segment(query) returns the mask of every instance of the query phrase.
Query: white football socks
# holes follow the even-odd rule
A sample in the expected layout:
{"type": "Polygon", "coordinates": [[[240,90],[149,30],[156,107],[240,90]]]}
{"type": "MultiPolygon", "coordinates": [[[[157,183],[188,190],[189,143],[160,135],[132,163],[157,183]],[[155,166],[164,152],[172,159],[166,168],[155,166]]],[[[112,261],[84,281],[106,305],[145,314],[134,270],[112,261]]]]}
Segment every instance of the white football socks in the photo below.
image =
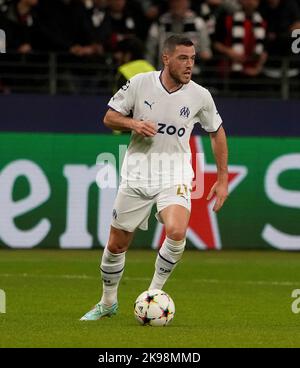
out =
{"type": "Polygon", "coordinates": [[[102,257],[101,265],[100,267],[103,284],[103,292],[102,297],[100,302],[108,306],[110,306],[117,302],[117,298],[118,286],[124,271],[125,263],[125,256],[126,252],[115,254],[110,252],[106,247],[104,250],[102,257]]]}
{"type": "Polygon", "coordinates": [[[185,245],[187,240],[185,239],[178,241],[173,240],[166,237],[162,246],[159,251],[156,259],[155,268],[155,272],[151,283],[149,289],[162,289],[165,283],[177,264],[181,258],[184,251],[185,245]]]}

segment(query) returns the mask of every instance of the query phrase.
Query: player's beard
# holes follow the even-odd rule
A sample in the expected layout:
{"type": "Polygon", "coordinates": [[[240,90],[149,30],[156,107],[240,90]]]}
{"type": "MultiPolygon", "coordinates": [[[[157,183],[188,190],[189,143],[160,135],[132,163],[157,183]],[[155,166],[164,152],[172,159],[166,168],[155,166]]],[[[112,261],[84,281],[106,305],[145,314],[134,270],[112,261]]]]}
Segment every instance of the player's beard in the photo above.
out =
{"type": "MultiPolygon", "coordinates": [[[[189,82],[192,76],[186,77],[178,72],[176,68],[173,68],[173,67],[169,65],[169,73],[170,77],[174,80],[175,83],[179,85],[181,84],[185,84],[189,83],[189,82]]],[[[190,71],[191,73],[191,70],[187,70],[190,71]]]]}

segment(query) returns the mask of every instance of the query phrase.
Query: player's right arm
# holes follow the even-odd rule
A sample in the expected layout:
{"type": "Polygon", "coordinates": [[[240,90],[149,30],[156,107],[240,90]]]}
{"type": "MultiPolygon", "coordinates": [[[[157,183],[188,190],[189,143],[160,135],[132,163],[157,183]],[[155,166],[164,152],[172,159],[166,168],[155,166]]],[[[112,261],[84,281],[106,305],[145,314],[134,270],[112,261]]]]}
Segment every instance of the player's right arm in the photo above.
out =
{"type": "Polygon", "coordinates": [[[135,76],[129,80],[128,80],[126,84],[120,88],[116,94],[111,98],[108,104],[109,109],[106,113],[103,121],[106,126],[114,130],[128,131],[129,130],[133,131],[136,133],[145,137],[153,137],[156,133],[156,127],[154,123],[150,121],[138,120],[133,118],[129,116],[134,112],[135,107],[138,97],[138,92],[141,87],[140,82],[142,81],[143,75],[140,74],[135,76]]]}
{"type": "Polygon", "coordinates": [[[138,120],[122,115],[120,112],[115,111],[109,108],[104,117],[103,121],[106,126],[111,129],[116,130],[126,131],[130,130],[135,132],[145,137],[152,137],[156,134],[157,130],[154,122],[138,120]]]}

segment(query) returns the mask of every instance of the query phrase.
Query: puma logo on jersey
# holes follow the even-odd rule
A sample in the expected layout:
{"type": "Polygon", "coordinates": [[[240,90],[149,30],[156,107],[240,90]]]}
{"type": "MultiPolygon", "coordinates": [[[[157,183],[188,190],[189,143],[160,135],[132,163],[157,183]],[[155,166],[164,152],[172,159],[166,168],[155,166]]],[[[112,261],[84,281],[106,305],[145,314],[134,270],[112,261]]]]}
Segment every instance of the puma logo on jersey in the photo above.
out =
{"type": "Polygon", "coordinates": [[[146,100],[145,99],[144,104],[145,104],[150,107],[151,111],[152,110],[152,106],[155,102],[150,103],[146,100]]]}

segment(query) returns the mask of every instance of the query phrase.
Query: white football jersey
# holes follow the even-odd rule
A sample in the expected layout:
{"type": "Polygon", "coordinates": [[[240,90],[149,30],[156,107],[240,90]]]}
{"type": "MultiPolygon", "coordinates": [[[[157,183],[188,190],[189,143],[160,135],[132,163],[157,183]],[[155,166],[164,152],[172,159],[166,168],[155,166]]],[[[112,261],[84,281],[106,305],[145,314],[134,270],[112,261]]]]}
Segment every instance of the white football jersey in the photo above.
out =
{"type": "Polygon", "coordinates": [[[121,173],[122,181],[140,187],[146,187],[167,186],[179,184],[190,184],[194,175],[191,163],[191,157],[189,141],[194,124],[199,122],[207,132],[216,132],[222,123],[221,117],[217,111],[215,104],[209,91],[192,81],[171,93],[164,88],[160,78],[161,71],[142,73],[135,76],[124,85],[110,100],[108,104],[109,107],[125,116],[132,114],[134,119],[154,122],[157,127],[157,134],[153,137],[144,137],[132,132],[131,140],[124,159],[121,173]]]}

